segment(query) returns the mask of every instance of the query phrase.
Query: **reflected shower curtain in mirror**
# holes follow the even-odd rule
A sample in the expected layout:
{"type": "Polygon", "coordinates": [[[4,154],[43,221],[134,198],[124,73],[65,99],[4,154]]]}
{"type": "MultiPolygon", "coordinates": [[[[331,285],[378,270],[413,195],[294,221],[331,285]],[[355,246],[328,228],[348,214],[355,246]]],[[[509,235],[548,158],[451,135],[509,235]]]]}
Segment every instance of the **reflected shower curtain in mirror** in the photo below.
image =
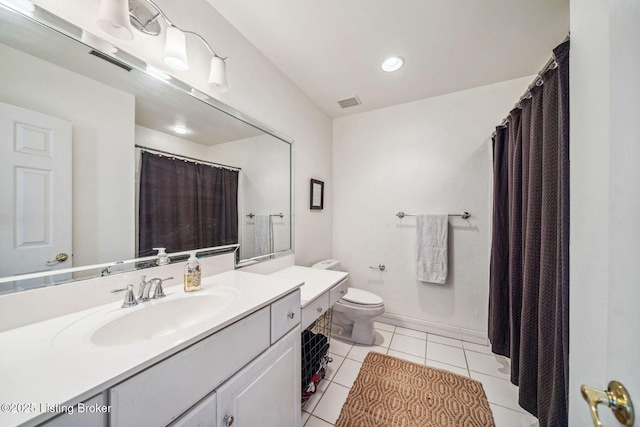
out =
{"type": "Polygon", "coordinates": [[[238,171],[158,155],[143,151],[140,172],[139,221],[139,243],[138,256],[149,256],[155,254],[154,247],[165,247],[169,253],[238,243],[238,171]]]}
{"type": "Polygon", "coordinates": [[[506,126],[499,126],[494,137],[494,191],[489,313],[489,336],[493,352],[511,358],[511,382],[519,387],[519,405],[539,418],[540,427],[566,426],[568,405],[569,219],[569,44],[568,40],[553,50],[557,68],[546,71],[542,76],[543,84],[531,89],[531,98],[522,100],[521,107],[511,111],[506,126]]]}

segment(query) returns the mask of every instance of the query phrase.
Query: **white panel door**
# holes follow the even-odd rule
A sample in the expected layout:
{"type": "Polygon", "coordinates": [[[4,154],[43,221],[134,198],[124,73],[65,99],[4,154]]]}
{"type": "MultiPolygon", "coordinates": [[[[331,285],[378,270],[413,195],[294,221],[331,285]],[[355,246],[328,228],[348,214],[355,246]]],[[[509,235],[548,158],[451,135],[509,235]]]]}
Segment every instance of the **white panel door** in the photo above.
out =
{"type": "MultiPolygon", "coordinates": [[[[636,0],[620,0],[585,2],[572,0],[571,55],[572,186],[571,241],[570,371],[569,427],[594,426],[589,408],[579,392],[582,383],[604,392],[612,379],[621,382],[626,388],[635,407],[635,426],[639,426],[640,390],[640,223],[637,216],[640,209],[640,71],[640,3],[636,0]]],[[[598,406],[599,419],[605,427],[622,426],[604,402],[598,406]]]]}
{"type": "Polygon", "coordinates": [[[0,277],[18,274],[56,270],[72,267],[72,126],[70,122],[54,117],[0,102],[0,183],[0,205],[2,209],[0,220],[0,277]],[[67,261],[55,261],[58,254],[68,254],[67,261]]]}

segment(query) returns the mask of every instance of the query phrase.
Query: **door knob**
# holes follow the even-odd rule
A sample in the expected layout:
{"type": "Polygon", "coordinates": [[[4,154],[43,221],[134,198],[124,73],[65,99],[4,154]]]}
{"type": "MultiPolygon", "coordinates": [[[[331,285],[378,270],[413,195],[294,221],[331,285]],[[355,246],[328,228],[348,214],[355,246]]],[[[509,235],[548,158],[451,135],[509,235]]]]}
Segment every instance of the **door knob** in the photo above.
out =
{"type": "Polygon", "coordinates": [[[607,390],[603,391],[584,385],[581,386],[581,392],[583,397],[589,405],[591,416],[594,426],[599,427],[603,427],[603,424],[600,422],[597,407],[598,404],[605,404],[612,410],[617,420],[622,424],[626,426],[632,426],[634,422],[634,415],[633,406],[629,395],[625,387],[620,383],[616,381],[610,381],[607,390]]]}
{"type": "Polygon", "coordinates": [[[61,253],[57,254],[54,260],[48,261],[47,262],[48,265],[55,264],[57,263],[66,261],[68,258],[68,254],[64,253],[61,253]]]}

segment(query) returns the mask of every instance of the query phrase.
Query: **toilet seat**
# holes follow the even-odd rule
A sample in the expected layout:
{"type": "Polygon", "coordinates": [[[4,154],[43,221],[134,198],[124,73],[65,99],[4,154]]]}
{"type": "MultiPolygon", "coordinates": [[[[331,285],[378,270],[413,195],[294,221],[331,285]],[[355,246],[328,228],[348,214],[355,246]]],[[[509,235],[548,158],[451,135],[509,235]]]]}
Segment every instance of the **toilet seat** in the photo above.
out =
{"type": "Polygon", "coordinates": [[[383,299],[379,296],[361,289],[353,288],[348,288],[348,292],[339,300],[343,303],[347,303],[344,305],[353,305],[361,307],[378,307],[383,305],[383,299]]]}

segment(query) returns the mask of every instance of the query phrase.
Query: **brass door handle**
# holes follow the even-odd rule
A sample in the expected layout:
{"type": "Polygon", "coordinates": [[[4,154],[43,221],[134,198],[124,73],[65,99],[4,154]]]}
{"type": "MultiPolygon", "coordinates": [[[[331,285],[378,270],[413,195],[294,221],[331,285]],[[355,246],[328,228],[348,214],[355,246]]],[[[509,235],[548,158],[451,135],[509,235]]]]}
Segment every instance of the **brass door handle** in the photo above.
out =
{"type": "Polygon", "coordinates": [[[65,253],[61,253],[57,254],[54,260],[48,261],[47,262],[48,265],[55,264],[57,263],[66,261],[68,259],[68,255],[65,253]]]}
{"type": "Polygon", "coordinates": [[[629,395],[625,387],[620,383],[616,381],[610,381],[607,390],[603,391],[584,385],[581,386],[581,392],[583,397],[589,405],[591,416],[594,426],[599,427],[604,427],[600,421],[597,409],[597,404],[605,404],[612,410],[617,420],[622,424],[626,426],[632,426],[634,422],[634,415],[633,406],[629,395]]]}

